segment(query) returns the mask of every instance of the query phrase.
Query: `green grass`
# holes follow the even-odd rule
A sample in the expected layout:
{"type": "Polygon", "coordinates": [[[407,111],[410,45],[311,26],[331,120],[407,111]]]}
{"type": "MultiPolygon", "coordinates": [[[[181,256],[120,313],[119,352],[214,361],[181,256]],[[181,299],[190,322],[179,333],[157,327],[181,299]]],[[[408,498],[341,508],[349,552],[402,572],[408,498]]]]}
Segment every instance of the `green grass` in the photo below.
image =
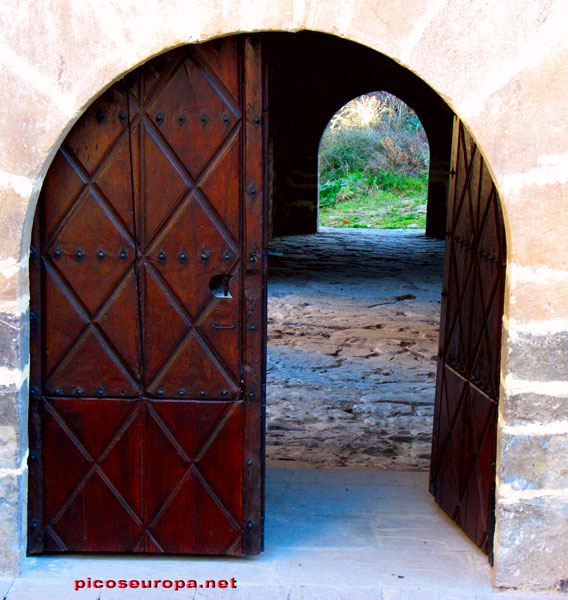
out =
{"type": "Polygon", "coordinates": [[[427,177],[416,177],[383,171],[378,174],[368,175],[352,170],[339,178],[336,171],[327,177],[325,172],[321,174],[319,222],[321,226],[364,228],[401,229],[425,227],[427,191],[427,177]]]}
{"type": "Polygon", "coordinates": [[[324,226],[374,228],[425,228],[429,150],[426,134],[416,114],[399,99],[385,92],[371,92],[349,102],[334,115],[322,137],[319,154],[320,176],[320,224],[324,226]]]}

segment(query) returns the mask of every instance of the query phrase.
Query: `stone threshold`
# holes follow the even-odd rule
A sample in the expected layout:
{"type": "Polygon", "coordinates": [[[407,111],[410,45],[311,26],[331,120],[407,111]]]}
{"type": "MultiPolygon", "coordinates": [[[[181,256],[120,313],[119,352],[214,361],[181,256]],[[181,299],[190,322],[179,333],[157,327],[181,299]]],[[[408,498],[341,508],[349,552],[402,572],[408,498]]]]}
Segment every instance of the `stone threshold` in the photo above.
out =
{"type": "Polygon", "coordinates": [[[293,600],[446,600],[533,599],[558,598],[557,594],[539,594],[492,590],[491,569],[486,558],[434,503],[427,489],[428,473],[418,471],[393,472],[344,469],[272,468],[267,470],[266,511],[266,551],[259,556],[242,558],[169,556],[112,556],[92,555],[28,557],[22,575],[15,580],[0,582],[0,597],[9,600],[44,600],[71,598],[94,600],[170,599],[293,600]],[[199,583],[209,580],[237,580],[235,589],[101,589],[74,589],[74,580],[88,580],[195,580],[199,583]]]}

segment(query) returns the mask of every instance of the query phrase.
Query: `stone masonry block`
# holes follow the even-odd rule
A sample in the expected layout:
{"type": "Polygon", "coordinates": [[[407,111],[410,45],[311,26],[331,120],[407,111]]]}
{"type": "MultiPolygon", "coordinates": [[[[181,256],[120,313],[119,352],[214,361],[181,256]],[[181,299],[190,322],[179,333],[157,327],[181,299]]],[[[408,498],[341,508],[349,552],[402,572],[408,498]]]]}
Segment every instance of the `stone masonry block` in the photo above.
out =
{"type": "Polygon", "coordinates": [[[27,450],[27,432],[28,426],[27,415],[28,384],[26,380],[21,387],[14,384],[0,385],[0,469],[18,469],[27,450]]]}
{"type": "Polygon", "coordinates": [[[545,335],[536,335],[524,333],[519,334],[517,340],[509,344],[508,351],[508,371],[519,379],[534,381],[567,381],[568,390],[568,371],[566,367],[568,360],[568,331],[545,335]]]}
{"type": "Polygon", "coordinates": [[[0,65],[0,99],[3,103],[4,109],[0,114],[0,171],[35,180],[53,152],[54,146],[76,111],[68,107],[61,107],[48,95],[18,75],[13,69],[0,65]],[[11,90],[12,94],[10,98],[3,97],[7,90],[11,90]]]}
{"type": "Polygon", "coordinates": [[[13,181],[0,187],[0,223],[2,223],[2,234],[0,237],[0,258],[12,258],[18,263],[21,257],[22,245],[23,229],[30,196],[32,191],[31,186],[31,182],[25,178],[16,178],[17,184],[13,181]],[[29,188],[27,183],[23,184],[22,181],[29,182],[29,188]]]}
{"type": "Polygon", "coordinates": [[[27,473],[23,474],[14,473],[0,476],[0,513],[1,517],[0,522],[0,572],[5,576],[17,574],[24,550],[25,538],[23,516],[25,494],[21,494],[21,488],[26,485],[27,473]]]}
{"type": "Polygon", "coordinates": [[[0,313],[0,367],[11,369],[17,369],[23,367],[21,354],[22,342],[22,335],[27,336],[27,330],[24,334],[23,328],[27,329],[27,319],[29,319],[29,315],[19,315],[0,313]]]}
{"type": "Polygon", "coordinates": [[[568,385],[567,388],[567,394],[563,397],[532,393],[526,393],[512,394],[508,396],[502,401],[505,407],[505,419],[508,425],[526,425],[537,421],[540,423],[552,423],[555,421],[564,420],[568,421],[568,385]]]}
{"type": "Polygon", "coordinates": [[[568,498],[546,497],[540,497],[515,503],[497,502],[497,525],[495,541],[495,566],[494,573],[496,586],[526,589],[557,589],[561,580],[568,580],[568,498]]]}
{"type": "Polygon", "coordinates": [[[16,427],[18,423],[20,412],[20,391],[14,386],[8,386],[0,385],[0,426],[12,426],[16,427]]]}
{"type": "Polygon", "coordinates": [[[11,309],[16,306],[20,298],[21,290],[20,291],[21,277],[21,273],[18,272],[18,264],[16,259],[12,259],[4,260],[0,259],[0,301],[4,304],[9,304],[11,309]]]}
{"type": "MultiPolygon", "coordinates": [[[[568,271],[568,257],[565,244],[565,232],[568,225],[568,215],[564,201],[568,193],[568,181],[558,181],[566,170],[568,147],[568,139],[561,154],[549,156],[545,155],[537,158],[537,166],[527,173],[512,176],[509,180],[505,179],[503,192],[507,199],[508,209],[509,236],[513,239],[510,249],[509,259],[518,264],[535,267],[544,266],[550,269],[568,271]],[[525,218],[530,214],[530,219],[525,218]]],[[[566,286],[565,282],[555,280],[551,291],[550,286],[551,282],[540,281],[543,290],[539,297],[542,304],[546,305],[556,293],[566,286]]]]}
{"type": "Polygon", "coordinates": [[[502,435],[501,446],[501,465],[500,470],[501,482],[510,486],[516,490],[568,489],[568,463],[565,458],[568,454],[568,434],[528,435],[512,435],[506,432],[502,435]]]}
{"type": "MultiPolygon", "coordinates": [[[[519,321],[528,321],[554,319],[568,319],[568,278],[564,281],[550,281],[545,279],[544,274],[542,281],[524,281],[516,283],[510,291],[510,297],[508,315],[519,321]]],[[[521,235],[519,239],[525,241],[521,243],[522,247],[535,247],[526,236],[521,235]]],[[[543,251],[543,255],[548,254],[543,251]]]]}
{"type": "Polygon", "coordinates": [[[20,460],[20,456],[19,431],[17,427],[12,425],[0,425],[0,469],[5,468],[17,468],[20,460]]]}

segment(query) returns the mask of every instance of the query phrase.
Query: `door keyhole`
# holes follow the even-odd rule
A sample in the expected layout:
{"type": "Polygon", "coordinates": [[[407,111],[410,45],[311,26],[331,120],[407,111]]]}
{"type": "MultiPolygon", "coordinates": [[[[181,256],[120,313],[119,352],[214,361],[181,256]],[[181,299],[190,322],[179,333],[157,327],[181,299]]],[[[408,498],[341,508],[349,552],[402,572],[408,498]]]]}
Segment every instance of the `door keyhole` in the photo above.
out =
{"type": "Polygon", "coordinates": [[[213,277],[210,281],[209,286],[211,292],[214,297],[223,298],[232,298],[232,296],[229,287],[230,281],[232,277],[231,275],[223,274],[218,274],[213,277]]]}

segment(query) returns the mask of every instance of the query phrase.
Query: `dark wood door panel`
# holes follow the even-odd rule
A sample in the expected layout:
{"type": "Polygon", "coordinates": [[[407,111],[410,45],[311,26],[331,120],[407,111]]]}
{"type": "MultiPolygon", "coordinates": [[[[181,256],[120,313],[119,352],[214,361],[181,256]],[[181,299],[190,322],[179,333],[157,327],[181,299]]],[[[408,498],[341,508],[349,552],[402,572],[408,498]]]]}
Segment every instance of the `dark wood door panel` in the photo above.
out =
{"type": "Polygon", "coordinates": [[[156,58],[113,86],[87,110],[64,142],[47,175],[36,215],[30,261],[32,290],[32,360],[30,415],[30,551],[162,552],[216,554],[258,553],[262,548],[262,438],[264,401],[265,207],[263,170],[263,79],[260,43],[242,36],[179,49],[156,58]]]}
{"type": "Polygon", "coordinates": [[[430,488],[440,506],[459,524],[473,541],[487,553],[492,550],[497,422],[499,396],[501,335],[505,284],[506,250],[505,232],[499,197],[482,156],[463,124],[456,120],[452,161],[452,183],[449,197],[444,284],[440,332],[440,348],[437,380],[430,488]]]}

